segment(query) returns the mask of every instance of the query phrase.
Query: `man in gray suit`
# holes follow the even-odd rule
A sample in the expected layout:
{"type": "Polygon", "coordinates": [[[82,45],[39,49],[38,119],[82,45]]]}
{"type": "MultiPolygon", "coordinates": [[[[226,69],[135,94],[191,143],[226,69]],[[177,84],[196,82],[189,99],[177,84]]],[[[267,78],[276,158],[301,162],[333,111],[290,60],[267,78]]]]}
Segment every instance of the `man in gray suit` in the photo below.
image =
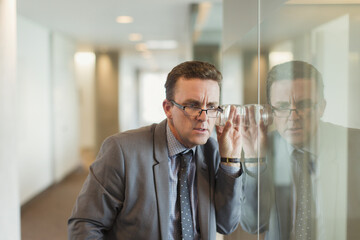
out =
{"type": "Polygon", "coordinates": [[[168,75],[166,83],[166,96],[163,106],[167,119],[160,123],[114,135],[105,140],[95,161],[90,168],[90,172],[79,195],[68,223],[69,239],[155,239],[216,239],[216,231],[226,235],[235,230],[239,221],[240,213],[240,199],[239,190],[241,170],[239,157],[241,152],[239,126],[240,119],[233,108],[229,119],[224,127],[217,127],[218,143],[210,137],[216,118],[221,110],[219,103],[221,73],[211,64],[195,61],[189,61],[176,66],[168,75]],[[183,159],[188,159],[187,165],[183,165],[183,159]]]}
{"type": "Polygon", "coordinates": [[[359,175],[360,167],[360,153],[359,149],[360,135],[358,130],[350,129],[321,121],[326,105],[324,97],[322,76],[314,66],[302,61],[291,61],[276,66],[271,69],[267,77],[267,98],[272,110],[275,130],[267,134],[267,127],[262,120],[257,124],[254,119],[254,111],[250,108],[250,126],[241,127],[243,149],[245,158],[244,171],[242,175],[241,212],[241,225],[244,230],[251,233],[265,233],[265,240],[314,239],[334,240],[345,239],[359,239],[360,207],[359,175]]]}

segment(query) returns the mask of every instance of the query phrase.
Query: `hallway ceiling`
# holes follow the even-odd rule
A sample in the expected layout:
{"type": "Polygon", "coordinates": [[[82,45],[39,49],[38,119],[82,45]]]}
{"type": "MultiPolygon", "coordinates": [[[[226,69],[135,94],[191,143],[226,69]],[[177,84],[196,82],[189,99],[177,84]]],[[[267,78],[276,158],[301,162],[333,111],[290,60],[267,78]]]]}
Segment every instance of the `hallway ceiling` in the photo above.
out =
{"type": "MultiPolygon", "coordinates": [[[[18,13],[23,16],[50,29],[63,34],[73,39],[77,42],[79,50],[100,50],[117,49],[135,51],[135,45],[140,42],[131,42],[128,37],[132,33],[140,33],[143,37],[140,43],[152,40],[160,41],[165,40],[175,40],[179,43],[175,50],[161,50],[156,52],[160,54],[172,54],[177,57],[186,55],[193,37],[204,43],[209,44],[221,41],[222,21],[222,0],[94,0],[17,0],[18,13]],[[134,22],[127,24],[118,24],[115,18],[121,15],[128,15],[134,17],[134,22]],[[212,3],[199,10],[195,16],[191,14],[191,4],[212,3]]],[[[297,34],[306,32],[326,22],[350,11],[358,11],[358,6],[354,5],[360,0],[289,0],[286,6],[278,10],[276,15],[268,16],[267,21],[262,24],[262,46],[269,46],[285,39],[295,38],[297,34]],[[302,9],[300,18],[298,18],[298,9],[302,9]],[[284,22],[284,17],[290,21],[284,22]],[[339,2],[345,5],[334,4],[339,2]]],[[[237,36],[238,44],[244,47],[256,47],[257,32],[256,26],[244,36],[237,36]]],[[[235,36],[238,32],[238,24],[227,26],[235,36]]],[[[276,0],[275,2],[286,2],[286,0],[276,0]]],[[[158,61],[165,61],[163,58],[158,61]]]]}
{"type": "MultiPolygon", "coordinates": [[[[18,13],[24,17],[45,26],[50,29],[63,34],[75,40],[78,44],[79,48],[95,48],[106,49],[111,48],[134,49],[136,43],[130,41],[128,36],[132,33],[140,33],[143,37],[142,42],[150,40],[176,40],[178,43],[177,51],[184,51],[184,46],[189,44],[191,36],[189,36],[190,22],[190,5],[193,3],[200,3],[205,1],[199,0],[74,0],[17,0],[18,13]],[[122,15],[133,16],[134,22],[127,24],[120,24],[116,22],[116,17],[122,15]]],[[[221,0],[212,0],[206,2],[221,3],[221,0]]]]}

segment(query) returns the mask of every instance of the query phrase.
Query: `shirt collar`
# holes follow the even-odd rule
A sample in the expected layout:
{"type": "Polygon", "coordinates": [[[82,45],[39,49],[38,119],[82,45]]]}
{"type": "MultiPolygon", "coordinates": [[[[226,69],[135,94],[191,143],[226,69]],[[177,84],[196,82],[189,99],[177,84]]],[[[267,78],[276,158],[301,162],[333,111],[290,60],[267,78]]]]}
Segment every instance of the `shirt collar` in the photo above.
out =
{"type": "Polygon", "coordinates": [[[316,145],[318,141],[318,130],[315,135],[312,136],[309,143],[305,145],[301,148],[297,148],[290,144],[286,141],[285,140],[287,148],[289,154],[291,155],[294,151],[295,150],[297,150],[301,152],[307,152],[312,154],[313,155],[317,155],[317,153],[316,149],[317,145],[316,145]]]}
{"type": "MultiPolygon", "coordinates": [[[[189,150],[189,148],[186,147],[177,140],[170,129],[169,125],[167,123],[166,127],[167,145],[168,147],[169,157],[173,157],[178,154],[185,151],[189,150]]],[[[195,153],[195,148],[197,147],[192,147],[194,148],[190,148],[194,151],[192,152],[195,153]]]]}
{"type": "Polygon", "coordinates": [[[295,152],[293,151],[298,151],[302,153],[306,153],[310,154],[310,158],[312,162],[315,161],[316,161],[317,157],[316,153],[313,152],[313,149],[315,149],[308,146],[304,146],[303,148],[297,148],[292,145],[288,143],[286,143],[287,149],[290,156],[295,152]]]}

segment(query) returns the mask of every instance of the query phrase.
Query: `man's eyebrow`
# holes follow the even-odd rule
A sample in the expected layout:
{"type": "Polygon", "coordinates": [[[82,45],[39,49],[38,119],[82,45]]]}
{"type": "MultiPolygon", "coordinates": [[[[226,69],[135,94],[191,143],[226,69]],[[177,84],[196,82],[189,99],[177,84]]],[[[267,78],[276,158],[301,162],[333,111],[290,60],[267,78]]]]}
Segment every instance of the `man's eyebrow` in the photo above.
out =
{"type": "MultiPolygon", "coordinates": [[[[189,100],[185,100],[183,104],[190,104],[197,105],[201,105],[203,104],[199,101],[194,99],[187,99],[189,100]]],[[[214,101],[216,102],[208,102],[207,105],[218,105],[218,102],[214,101]]]]}
{"type": "Polygon", "coordinates": [[[313,100],[309,98],[310,99],[304,99],[297,101],[300,102],[304,102],[313,101],[313,100]]]}
{"type": "Polygon", "coordinates": [[[209,105],[218,106],[220,104],[217,102],[210,102],[206,104],[209,105]]]}
{"type": "Polygon", "coordinates": [[[288,101],[278,101],[273,104],[275,105],[279,105],[290,104],[290,102],[288,101]]]}
{"type": "MultiPolygon", "coordinates": [[[[278,101],[273,104],[291,104],[291,102],[289,101],[278,101]]],[[[306,99],[302,99],[298,101],[295,101],[295,104],[301,102],[308,101],[312,101],[312,99],[308,98],[304,98],[306,99]]]]}
{"type": "Polygon", "coordinates": [[[192,99],[187,99],[189,100],[185,100],[184,103],[185,104],[189,104],[200,105],[200,102],[196,100],[192,99]]]}

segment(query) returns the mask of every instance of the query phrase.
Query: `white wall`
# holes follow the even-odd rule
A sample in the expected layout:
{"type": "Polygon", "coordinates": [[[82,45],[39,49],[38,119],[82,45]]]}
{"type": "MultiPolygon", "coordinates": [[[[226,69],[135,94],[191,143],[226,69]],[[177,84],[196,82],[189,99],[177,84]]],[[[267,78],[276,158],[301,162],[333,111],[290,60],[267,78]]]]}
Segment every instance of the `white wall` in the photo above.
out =
{"type": "Polygon", "coordinates": [[[75,51],[75,45],[65,37],[51,31],[45,27],[18,15],[18,62],[17,69],[19,85],[18,89],[19,97],[19,118],[18,125],[19,135],[18,139],[19,159],[18,172],[19,170],[20,195],[21,203],[24,203],[48,187],[56,181],[60,180],[80,164],[78,153],[78,101],[74,70],[73,58],[75,51]]]}
{"type": "Polygon", "coordinates": [[[348,98],[350,85],[349,80],[349,16],[343,16],[320,26],[312,31],[313,47],[314,55],[316,56],[315,65],[322,74],[324,82],[324,94],[327,102],[327,106],[324,113],[323,120],[348,127],[349,117],[348,108],[349,104],[349,100],[348,98]]]}
{"type": "Polygon", "coordinates": [[[54,168],[55,180],[59,181],[71,172],[80,164],[79,147],[79,101],[77,83],[75,77],[75,70],[74,57],[76,50],[75,44],[70,40],[63,36],[55,32],[52,36],[51,54],[52,58],[52,80],[53,102],[52,110],[54,149],[54,168]]]}
{"type": "Polygon", "coordinates": [[[51,65],[49,51],[50,53],[50,33],[47,29],[36,24],[18,15],[17,32],[18,46],[17,59],[17,77],[19,85],[18,89],[19,101],[19,119],[18,123],[19,137],[18,142],[19,166],[18,164],[20,194],[21,204],[33,197],[39,192],[48,187],[53,182],[52,157],[53,151],[51,121],[51,104],[52,100],[50,74],[51,65]]]}
{"type": "Polygon", "coordinates": [[[0,190],[1,194],[0,201],[0,225],[1,239],[6,240],[16,240],[20,239],[20,218],[17,173],[17,151],[16,147],[17,135],[16,121],[17,117],[17,102],[16,87],[17,87],[16,76],[16,10],[15,0],[0,0],[0,190]]]}
{"type": "Polygon", "coordinates": [[[79,102],[80,122],[81,120],[80,129],[80,145],[81,149],[95,149],[96,145],[96,133],[95,96],[95,62],[96,58],[94,53],[78,53],[83,55],[78,55],[78,59],[75,64],[75,68],[76,78],[78,84],[79,90],[79,102]]]}

